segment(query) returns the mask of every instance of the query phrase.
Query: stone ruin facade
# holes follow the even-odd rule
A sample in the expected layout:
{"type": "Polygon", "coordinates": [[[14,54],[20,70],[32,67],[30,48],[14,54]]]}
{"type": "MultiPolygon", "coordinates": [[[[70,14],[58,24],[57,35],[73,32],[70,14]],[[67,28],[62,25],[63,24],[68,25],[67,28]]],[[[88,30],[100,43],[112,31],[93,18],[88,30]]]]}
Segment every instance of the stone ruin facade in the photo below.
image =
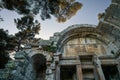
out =
{"type": "Polygon", "coordinates": [[[10,60],[6,66],[5,70],[0,70],[0,80],[120,80],[120,1],[118,0],[112,0],[112,1],[110,5],[105,11],[105,13],[99,15],[99,23],[96,27],[96,25],[84,24],[78,24],[70,26],[66,29],[61,32],[59,32],[55,33],[53,37],[50,37],[50,40],[40,40],[34,43],[31,43],[31,45],[24,47],[23,51],[16,52],[15,56],[15,60],[10,60]],[[46,45],[50,46],[51,44],[52,42],[52,46],[56,47],[55,52],[51,52],[43,50],[41,46],[46,45]],[[36,64],[38,66],[36,70],[35,68],[36,64]]]}

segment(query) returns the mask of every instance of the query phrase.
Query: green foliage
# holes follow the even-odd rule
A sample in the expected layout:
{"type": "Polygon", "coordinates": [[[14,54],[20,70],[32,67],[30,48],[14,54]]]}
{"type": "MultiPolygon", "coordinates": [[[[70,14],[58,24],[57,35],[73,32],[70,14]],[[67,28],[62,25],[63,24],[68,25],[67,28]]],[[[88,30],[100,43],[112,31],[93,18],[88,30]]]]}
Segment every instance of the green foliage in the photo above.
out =
{"type": "Polygon", "coordinates": [[[78,2],[77,2],[74,0],[50,0],[49,5],[49,7],[52,13],[50,13],[56,17],[58,22],[64,22],[69,19],[76,14],[76,13],[80,8],[81,10],[82,4],[78,2]]]}
{"type": "MultiPolygon", "coordinates": [[[[4,67],[6,62],[7,62],[8,58],[7,51],[8,50],[14,49],[17,42],[18,49],[19,51],[22,41],[28,40],[32,38],[34,38],[35,34],[38,34],[40,30],[40,24],[37,20],[35,21],[32,15],[37,15],[39,13],[42,20],[49,19],[51,18],[51,14],[52,15],[56,17],[58,22],[64,22],[69,19],[76,14],[76,13],[82,6],[82,4],[78,2],[75,1],[77,0],[0,0],[0,10],[4,9],[13,10],[20,14],[23,14],[24,16],[24,17],[16,19],[14,21],[19,32],[15,34],[15,37],[9,37],[8,33],[2,29],[0,29],[0,68],[4,67]]],[[[53,52],[55,52],[56,48],[52,46],[44,46],[46,51],[53,52]]],[[[0,21],[4,20],[1,17],[0,16],[0,21]]]]}
{"type": "Polygon", "coordinates": [[[3,4],[2,6],[4,6],[1,8],[5,8],[9,10],[13,10],[17,9],[18,11],[18,13],[23,14],[28,14],[29,13],[29,9],[28,9],[25,7],[30,5],[28,4],[27,0],[2,0],[3,4]]]}
{"type": "Polygon", "coordinates": [[[3,21],[4,21],[2,17],[0,15],[0,22],[3,21]]]}
{"type": "Polygon", "coordinates": [[[76,13],[82,6],[83,5],[75,0],[1,0],[1,4],[0,6],[3,8],[5,8],[9,10],[13,10],[20,14],[29,15],[29,14],[38,15],[36,14],[40,13],[40,16],[42,20],[48,19],[51,18],[51,14],[52,15],[56,17],[58,22],[64,22],[69,19],[76,14],[76,13]]]}
{"type": "Polygon", "coordinates": [[[46,45],[42,46],[43,50],[46,51],[55,53],[56,51],[56,47],[49,45],[46,45]]]}
{"type": "Polygon", "coordinates": [[[6,31],[2,29],[0,29],[0,69],[5,67],[5,65],[8,61],[10,59],[9,56],[8,52],[9,50],[13,50],[14,49],[16,44],[15,43],[15,37],[13,36],[8,35],[8,31],[6,31]]]}
{"type": "Polygon", "coordinates": [[[105,17],[105,13],[99,13],[98,16],[98,20],[100,20],[100,19],[105,17]]]}
{"type": "Polygon", "coordinates": [[[31,16],[25,16],[23,17],[19,19],[19,18],[14,20],[15,24],[16,24],[17,28],[19,31],[19,32],[15,34],[18,41],[18,51],[20,48],[20,44],[21,46],[22,41],[28,40],[28,41],[33,38],[35,38],[33,37],[37,34],[39,34],[40,28],[40,22],[39,24],[37,20],[34,21],[34,18],[31,16]]]}
{"type": "Polygon", "coordinates": [[[14,36],[10,35],[9,35],[7,30],[5,31],[2,29],[0,29],[0,50],[3,51],[4,49],[9,50],[13,50],[16,44],[15,45],[16,41],[16,40],[14,36]]]}

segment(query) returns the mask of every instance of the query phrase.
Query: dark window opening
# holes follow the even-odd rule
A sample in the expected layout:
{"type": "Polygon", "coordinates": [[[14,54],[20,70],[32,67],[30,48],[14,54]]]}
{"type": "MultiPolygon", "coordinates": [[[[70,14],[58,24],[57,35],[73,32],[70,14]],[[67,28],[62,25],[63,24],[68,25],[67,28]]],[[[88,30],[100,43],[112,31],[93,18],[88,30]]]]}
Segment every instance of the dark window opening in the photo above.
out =
{"type": "Polygon", "coordinates": [[[119,73],[116,65],[111,65],[113,66],[109,65],[106,65],[108,66],[102,66],[103,72],[106,80],[120,80],[120,74],[119,73]]]}
{"type": "Polygon", "coordinates": [[[94,73],[93,69],[82,69],[83,75],[83,80],[95,80],[94,77],[94,73]]]}
{"type": "Polygon", "coordinates": [[[62,66],[60,70],[60,80],[77,80],[76,73],[76,67],[74,66],[62,66]]]}

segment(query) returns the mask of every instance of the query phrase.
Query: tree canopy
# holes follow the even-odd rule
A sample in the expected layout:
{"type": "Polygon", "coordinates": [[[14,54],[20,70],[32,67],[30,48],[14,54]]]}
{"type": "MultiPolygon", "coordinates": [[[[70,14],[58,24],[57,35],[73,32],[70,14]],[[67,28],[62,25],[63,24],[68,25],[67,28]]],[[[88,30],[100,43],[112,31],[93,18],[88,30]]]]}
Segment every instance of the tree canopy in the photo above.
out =
{"type": "MultiPolygon", "coordinates": [[[[23,15],[23,17],[15,19],[14,20],[15,23],[17,28],[19,31],[20,32],[16,33],[14,37],[10,37],[10,36],[5,30],[1,29],[0,30],[0,60],[0,64],[1,68],[5,67],[5,65],[7,62],[9,58],[8,53],[7,51],[16,47],[15,46],[17,43],[18,49],[19,51],[20,47],[20,46],[22,42],[22,41],[31,39],[32,38],[36,35],[34,34],[38,34],[40,30],[40,23],[36,20],[34,20],[34,16],[38,14],[40,14],[40,18],[43,20],[48,19],[52,18],[50,17],[52,16],[56,17],[58,22],[64,22],[69,19],[76,14],[76,13],[82,6],[83,5],[79,2],[75,0],[0,0],[0,12],[3,9],[7,9],[13,11],[11,10],[15,11],[21,15],[23,15]]],[[[54,51],[52,50],[56,48],[47,47],[49,51],[54,51]]],[[[3,21],[3,19],[0,15],[0,21],[3,21]]]]}
{"type": "Polygon", "coordinates": [[[10,58],[9,57],[8,51],[13,50],[14,50],[14,49],[16,45],[16,41],[14,36],[10,35],[8,35],[8,31],[6,31],[2,29],[0,29],[0,69],[5,67],[5,65],[10,58]]]}
{"type": "Polygon", "coordinates": [[[20,18],[14,19],[14,23],[15,22],[17,28],[19,31],[19,32],[15,34],[16,38],[17,38],[18,46],[18,52],[20,50],[20,46],[22,42],[23,41],[27,40],[28,41],[33,38],[35,38],[33,37],[37,34],[39,34],[40,28],[40,24],[37,20],[33,20],[35,19],[31,16],[25,16],[23,17],[19,19],[20,18]]]}
{"type": "Polygon", "coordinates": [[[76,1],[77,0],[1,0],[0,5],[1,8],[4,8],[10,10],[14,10],[20,14],[29,15],[31,14],[36,15],[39,13],[40,13],[40,16],[42,20],[48,19],[51,18],[51,14],[52,15],[56,17],[58,22],[64,22],[69,19],[76,14],[76,13],[82,6],[82,4],[81,3],[76,1]]]}

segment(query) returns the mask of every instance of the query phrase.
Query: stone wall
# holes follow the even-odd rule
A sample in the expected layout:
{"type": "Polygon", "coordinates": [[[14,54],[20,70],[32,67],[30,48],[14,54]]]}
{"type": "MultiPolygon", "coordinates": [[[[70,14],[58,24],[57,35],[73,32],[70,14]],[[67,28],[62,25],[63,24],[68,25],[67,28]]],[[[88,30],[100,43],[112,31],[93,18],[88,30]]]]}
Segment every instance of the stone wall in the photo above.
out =
{"type": "Polygon", "coordinates": [[[118,60],[118,69],[120,75],[120,55],[117,60],[118,60]]]}
{"type": "Polygon", "coordinates": [[[14,61],[13,60],[9,60],[4,69],[0,69],[0,80],[13,80],[12,77],[12,73],[11,75],[13,68],[14,70],[14,61]]]}
{"type": "Polygon", "coordinates": [[[110,45],[111,43],[115,45],[117,49],[116,50],[114,53],[116,53],[120,48],[120,0],[112,0],[111,5],[106,9],[105,14],[100,20],[100,21],[97,28],[104,32],[105,36],[106,34],[109,40],[110,40],[110,45]]]}
{"type": "MultiPolygon", "coordinates": [[[[13,80],[34,80],[35,78],[35,73],[33,69],[31,60],[30,59],[27,55],[24,55],[24,53],[22,53],[24,56],[22,59],[16,59],[15,61],[16,65],[16,69],[14,70],[13,71],[13,80]]],[[[16,52],[16,54],[17,54],[17,53],[16,52]]]]}
{"type": "MultiPolygon", "coordinates": [[[[54,72],[52,71],[52,67],[53,67],[51,63],[52,63],[52,59],[48,52],[39,50],[38,51],[30,49],[27,51],[23,51],[17,52],[15,58],[16,58],[15,61],[15,68],[12,72],[12,80],[45,80],[45,79],[40,78],[42,77],[37,77],[36,78],[37,74],[34,68],[34,61],[33,60],[35,59],[31,58],[35,55],[38,56],[35,54],[44,54],[46,57],[47,63],[46,61],[47,67],[47,68],[44,74],[46,76],[43,78],[46,78],[46,80],[51,80],[55,80],[53,79],[54,77],[54,72]],[[31,53],[32,55],[33,56],[30,55],[31,53]],[[38,53],[35,52],[40,52],[38,53]]],[[[38,62],[36,63],[38,63],[38,66],[39,68],[41,64],[38,62]]],[[[40,74],[41,76],[41,73],[40,74]]]]}

